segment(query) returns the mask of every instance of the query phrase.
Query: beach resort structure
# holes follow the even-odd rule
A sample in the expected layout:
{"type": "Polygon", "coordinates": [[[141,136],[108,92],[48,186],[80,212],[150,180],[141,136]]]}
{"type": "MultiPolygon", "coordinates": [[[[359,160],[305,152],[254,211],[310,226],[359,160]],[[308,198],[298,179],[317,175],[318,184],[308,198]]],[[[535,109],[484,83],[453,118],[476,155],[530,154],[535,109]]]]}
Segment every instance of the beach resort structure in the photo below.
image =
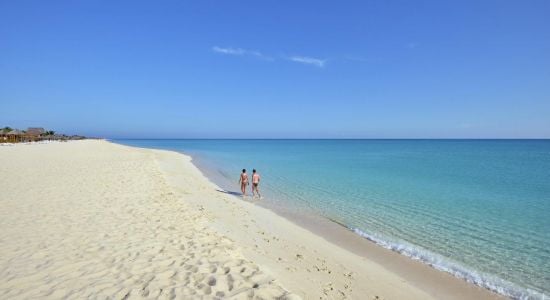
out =
{"type": "Polygon", "coordinates": [[[55,131],[47,131],[43,128],[39,127],[29,127],[26,131],[15,129],[9,127],[5,127],[0,130],[0,143],[17,143],[24,142],[49,141],[56,140],[60,141],[84,139],[86,137],[77,135],[69,136],[62,134],[56,134],[55,131]]]}
{"type": "Polygon", "coordinates": [[[2,130],[1,132],[0,130],[0,141],[4,143],[16,143],[22,141],[22,138],[21,138],[24,133],[23,132],[18,130],[14,130],[6,131],[2,130]]]}

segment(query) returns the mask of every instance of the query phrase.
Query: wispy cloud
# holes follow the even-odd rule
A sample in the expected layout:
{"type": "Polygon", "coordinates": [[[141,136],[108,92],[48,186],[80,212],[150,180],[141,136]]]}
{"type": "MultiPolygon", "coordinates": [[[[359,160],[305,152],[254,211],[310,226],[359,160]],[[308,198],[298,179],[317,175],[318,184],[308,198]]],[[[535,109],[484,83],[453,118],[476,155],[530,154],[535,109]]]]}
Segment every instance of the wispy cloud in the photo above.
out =
{"type": "Polygon", "coordinates": [[[247,50],[242,48],[222,47],[214,46],[213,48],[212,46],[212,51],[222,54],[230,55],[245,56],[243,55],[255,56],[255,57],[267,60],[273,60],[272,58],[266,55],[265,55],[258,51],[247,50]]]}
{"type": "Polygon", "coordinates": [[[326,60],[319,59],[310,57],[302,56],[292,56],[287,58],[290,59],[288,60],[295,62],[304,64],[313,65],[319,67],[324,67],[326,60]]]}
{"type": "MultiPolygon", "coordinates": [[[[270,61],[274,61],[276,59],[271,56],[258,51],[243,49],[244,48],[223,47],[215,46],[211,48],[212,51],[217,53],[226,55],[243,56],[253,56],[262,59],[270,61]]],[[[303,64],[316,66],[321,68],[325,66],[327,59],[321,59],[305,56],[286,56],[282,55],[277,57],[277,59],[288,60],[294,62],[303,64]]]]}
{"type": "Polygon", "coordinates": [[[243,55],[247,52],[243,49],[239,48],[224,48],[216,46],[215,46],[211,49],[215,52],[224,54],[237,55],[243,55]]]}

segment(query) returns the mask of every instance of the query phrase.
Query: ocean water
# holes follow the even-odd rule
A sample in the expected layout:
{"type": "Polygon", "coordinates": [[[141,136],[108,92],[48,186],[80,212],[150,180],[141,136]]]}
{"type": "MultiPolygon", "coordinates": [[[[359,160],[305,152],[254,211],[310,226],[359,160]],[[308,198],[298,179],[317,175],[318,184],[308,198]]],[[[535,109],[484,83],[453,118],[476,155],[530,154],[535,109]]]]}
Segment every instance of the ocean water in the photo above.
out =
{"type": "Polygon", "coordinates": [[[179,151],[193,156],[194,162],[215,182],[228,191],[239,192],[238,179],[242,167],[250,171],[255,167],[262,176],[261,188],[265,202],[299,213],[309,214],[314,213],[341,223],[361,236],[392,250],[489,289],[517,299],[542,299],[550,295],[550,140],[115,140],[122,144],[179,151]]]}

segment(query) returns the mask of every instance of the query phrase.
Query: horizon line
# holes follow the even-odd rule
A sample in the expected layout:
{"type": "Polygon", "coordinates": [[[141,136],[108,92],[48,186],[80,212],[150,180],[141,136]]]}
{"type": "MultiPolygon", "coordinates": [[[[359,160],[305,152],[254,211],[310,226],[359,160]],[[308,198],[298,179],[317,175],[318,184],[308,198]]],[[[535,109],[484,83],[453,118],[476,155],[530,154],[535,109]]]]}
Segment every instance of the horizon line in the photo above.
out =
{"type": "MultiPolygon", "coordinates": [[[[119,137],[103,137],[103,139],[112,140],[550,140],[550,137],[534,138],[516,138],[512,137],[508,138],[337,138],[333,137],[323,138],[175,138],[177,137],[169,138],[160,138],[138,137],[127,138],[119,137]]],[[[101,136],[96,138],[102,138],[101,136]]]]}

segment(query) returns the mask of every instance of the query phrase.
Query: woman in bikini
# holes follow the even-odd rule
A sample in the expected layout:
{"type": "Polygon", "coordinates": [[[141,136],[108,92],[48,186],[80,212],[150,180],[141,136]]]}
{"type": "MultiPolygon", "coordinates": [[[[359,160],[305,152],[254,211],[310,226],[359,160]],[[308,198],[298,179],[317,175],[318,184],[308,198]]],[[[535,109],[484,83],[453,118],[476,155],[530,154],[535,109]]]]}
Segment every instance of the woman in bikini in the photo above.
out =
{"type": "Polygon", "coordinates": [[[246,186],[249,185],[248,179],[248,175],[246,173],[246,169],[243,169],[241,174],[240,177],[239,182],[241,186],[241,189],[243,196],[246,196],[246,186]]]}
{"type": "Polygon", "coordinates": [[[262,198],[261,197],[258,187],[260,180],[260,175],[255,171],[257,170],[253,169],[252,184],[253,182],[252,191],[252,196],[254,197],[255,192],[257,193],[258,197],[258,198],[262,198]]]}

